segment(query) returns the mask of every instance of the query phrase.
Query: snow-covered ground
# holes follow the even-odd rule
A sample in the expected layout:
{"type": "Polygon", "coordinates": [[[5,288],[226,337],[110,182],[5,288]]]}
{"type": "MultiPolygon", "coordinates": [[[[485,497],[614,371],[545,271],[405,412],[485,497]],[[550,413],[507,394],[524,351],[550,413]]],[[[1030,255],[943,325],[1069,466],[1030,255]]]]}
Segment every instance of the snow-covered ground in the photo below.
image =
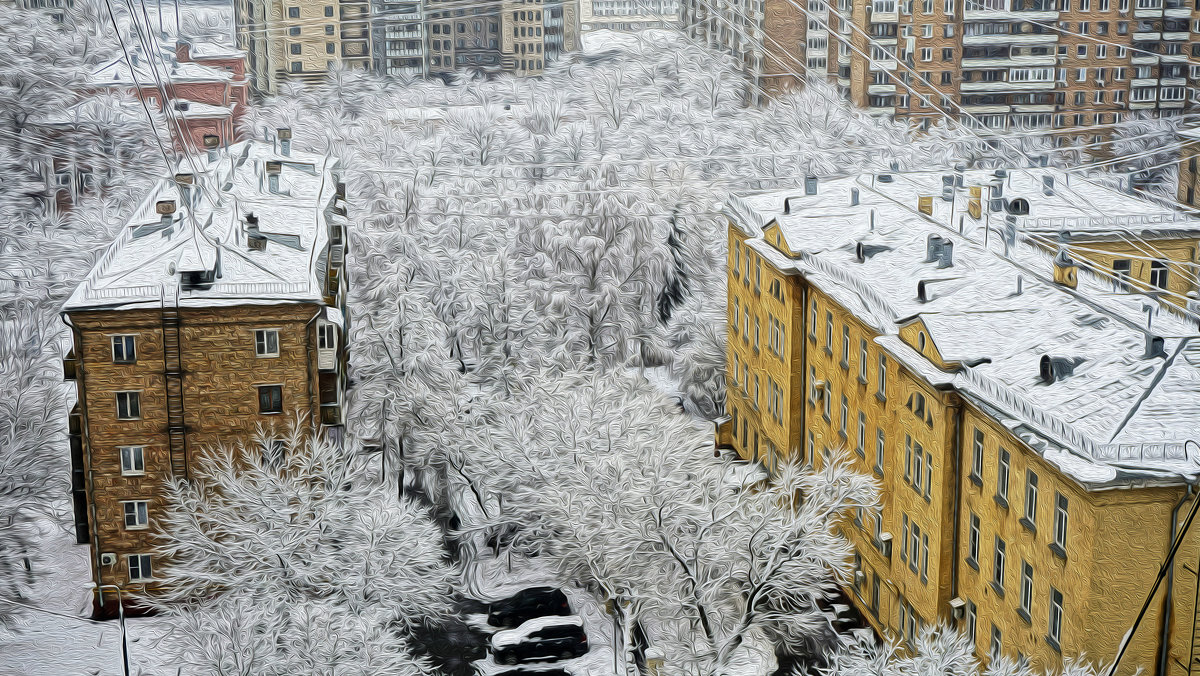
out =
{"type": "MultiPolygon", "coordinates": [[[[495,558],[488,556],[469,564],[464,577],[464,593],[477,600],[492,601],[508,597],[522,589],[534,586],[558,586],[562,588],[576,614],[582,617],[589,644],[589,652],[576,659],[553,662],[532,662],[521,666],[527,669],[542,669],[561,668],[576,676],[612,676],[619,672],[613,667],[614,656],[612,648],[613,628],[611,620],[599,602],[585,590],[560,583],[552,571],[548,570],[536,560],[513,556],[510,569],[508,557],[495,558]]],[[[490,653],[486,658],[475,663],[480,674],[486,676],[514,668],[496,665],[490,653]]],[[[486,616],[481,614],[468,618],[472,625],[493,633],[497,629],[486,624],[486,616]]]]}
{"type": "MultiPolygon", "coordinates": [[[[42,610],[28,610],[19,618],[15,632],[0,629],[0,676],[114,676],[122,673],[120,629],[117,621],[96,622],[89,619],[91,608],[90,578],[87,545],[75,545],[73,535],[63,527],[46,520],[41,524],[43,535],[42,555],[46,565],[54,564],[37,582],[31,598],[21,601],[42,610]]],[[[165,633],[161,620],[154,618],[129,618],[127,622],[131,674],[146,676],[178,676],[178,671],[159,644],[165,633]]]]}

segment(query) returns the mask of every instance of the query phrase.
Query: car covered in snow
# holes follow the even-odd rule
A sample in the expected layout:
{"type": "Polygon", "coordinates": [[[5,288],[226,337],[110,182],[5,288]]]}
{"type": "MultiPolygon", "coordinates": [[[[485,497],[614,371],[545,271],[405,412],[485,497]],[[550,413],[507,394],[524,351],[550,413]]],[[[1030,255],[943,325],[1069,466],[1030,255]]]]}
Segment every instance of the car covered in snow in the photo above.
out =
{"type": "Polygon", "coordinates": [[[565,594],[559,589],[551,587],[532,587],[521,591],[511,597],[492,603],[489,609],[488,622],[491,626],[506,627],[514,627],[534,618],[550,615],[571,615],[571,609],[565,594]]]}
{"type": "Polygon", "coordinates": [[[502,664],[514,664],[527,661],[550,659],[571,659],[585,654],[589,649],[587,636],[584,631],[582,618],[577,615],[560,616],[550,615],[528,620],[516,628],[496,632],[491,638],[492,652],[496,662],[502,664]]]}

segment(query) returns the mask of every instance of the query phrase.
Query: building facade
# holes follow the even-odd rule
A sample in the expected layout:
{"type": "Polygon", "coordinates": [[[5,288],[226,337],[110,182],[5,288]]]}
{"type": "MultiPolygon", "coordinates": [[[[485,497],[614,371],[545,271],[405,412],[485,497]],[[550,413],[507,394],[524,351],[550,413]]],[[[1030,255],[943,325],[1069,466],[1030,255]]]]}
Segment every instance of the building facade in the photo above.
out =
{"type": "Polygon", "coordinates": [[[219,445],[253,445],[257,430],[283,434],[298,416],[337,435],[343,422],[346,354],[345,203],[336,159],[291,152],[288,140],[276,144],[250,140],[197,158],[201,175],[179,174],[155,188],[64,306],[63,317],[73,333],[73,346],[64,363],[66,377],[77,384],[77,402],[70,414],[72,489],[77,540],[90,545],[97,615],[110,615],[116,610],[114,585],[128,598],[154,591],[162,563],[153,552],[166,502],[165,481],[189,477],[201,455],[219,445]]]}
{"type": "Polygon", "coordinates": [[[1200,208],[1200,169],[1197,158],[1200,154],[1200,128],[1190,128],[1179,133],[1179,140],[1181,144],[1179,152],[1177,202],[1192,208],[1200,208]]]}
{"type": "MultiPolygon", "coordinates": [[[[842,95],[872,113],[920,120],[923,124],[949,114],[970,125],[997,130],[1017,128],[1071,129],[1118,122],[1131,112],[1148,111],[1162,115],[1177,114],[1186,107],[1200,70],[1189,64],[1197,36],[1191,6],[1179,0],[835,0],[782,0],[783,11],[761,11],[721,0],[683,0],[683,22],[698,36],[737,55],[750,54],[758,58],[744,59],[747,75],[757,81],[781,70],[798,85],[808,76],[835,83],[842,95]],[[800,14],[805,29],[796,35],[795,15],[800,14]]],[[[1088,139],[1104,131],[1079,131],[1077,137],[1088,139]]]]}
{"type": "MultiPolygon", "coordinates": [[[[1195,495],[1189,488],[1200,476],[1200,449],[1189,450],[1190,436],[1200,418],[1195,317],[1169,301],[1172,274],[1192,275],[1162,252],[1167,272],[1149,289],[1117,274],[1111,259],[1082,257],[1105,249],[1105,240],[1050,248],[1038,232],[1048,227],[1125,226],[1134,234],[1149,223],[1171,222],[1192,235],[1186,261],[1195,261],[1196,220],[1155,212],[1152,205],[1121,192],[1075,182],[1053,169],[952,174],[896,174],[807,181],[802,190],[736,198],[729,202],[728,439],[742,457],[771,467],[788,460],[821,466],[841,456],[857,471],[875,476],[881,489],[880,510],[861,509],[839,527],[854,546],[854,574],[845,591],[876,632],[910,642],[922,625],[950,621],[969,635],[983,660],[1000,653],[1047,671],[1061,669],[1064,658],[1083,654],[1100,664],[1112,659],[1151,588],[1195,495]]],[[[1199,657],[1195,618],[1200,532],[1190,532],[1135,635],[1119,673],[1188,674],[1199,657]]]]}
{"type": "Polygon", "coordinates": [[[674,28],[678,26],[680,9],[678,0],[582,0],[580,5],[581,15],[581,27],[583,31],[604,30],[635,31],[650,28],[674,28]]]}
{"type": "Polygon", "coordinates": [[[278,94],[280,82],[320,82],[333,67],[370,68],[385,74],[406,77],[433,76],[447,77],[458,70],[473,69],[485,72],[534,76],[542,74],[548,62],[579,47],[579,0],[501,0],[487,4],[462,0],[415,0],[411,2],[343,2],[326,5],[302,3],[284,6],[261,0],[248,0],[247,4],[235,6],[238,46],[247,51],[252,83],[259,95],[278,94]]]}

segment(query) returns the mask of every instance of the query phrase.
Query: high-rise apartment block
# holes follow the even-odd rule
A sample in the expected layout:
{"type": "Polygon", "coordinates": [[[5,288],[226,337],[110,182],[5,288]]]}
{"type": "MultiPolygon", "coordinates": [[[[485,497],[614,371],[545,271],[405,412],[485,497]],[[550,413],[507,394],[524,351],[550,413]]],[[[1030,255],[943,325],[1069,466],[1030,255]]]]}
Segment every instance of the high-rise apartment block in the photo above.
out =
{"type": "Polygon", "coordinates": [[[881,509],[860,509],[839,526],[853,546],[854,573],[845,590],[862,616],[879,633],[911,641],[921,625],[949,621],[967,633],[981,658],[1003,654],[1048,672],[1061,669],[1064,658],[1081,655],[1102,664],[1112,660],[1162,571],[1166,570],[1118,672],[1183,676],[1200,663],[1200,623],[1196,622],[1200,530],[1192,528],[1171,565],[1161,568],[1194,500],[1200,457],[1194,437],[1200,418],[1200,360],[1196,316],[1182,309],[1195,289],[1199,220],[1049,168],[989,172],[886,174],[809,181],[799,190],[733,198],[729,204],[727,425],[722,434],[742,456],[773,467],[785,458],[822,466],[841,452],[856,471],[875,476],[881,489],[881,509]],[[1168,230],[1188,245],[1165,249],[1155,234],[1168,230]]]}
{"type": "Polygon", "coordinates": [[[678,24],[680,7],[678,0],[581,0],[581,27],[583,31],[608,30],[635,31],[650,28],[675,28],[678,24]]]}
{"type": "MultiPolygon", "coordinates": [[[[1188,59],[1200,53],[1191,5],[1180,0],[835,0],[756,0],[745,6],[720,0],[683,0],[682,20],[698,37],[743,57],[746,71],[765,92],[799,85],[806,76],[828,80],[853,103],[874,113],[927,121],[949,114],[969,125],[998,130],[1019,127],[1070,129],[1115,123],[1131,112],[1148,110],[1164,116],[1181,112],[1200,72],[1188,59]]],[[[1076,134],[1087,139],[1098,133],[1083,129],[1076,134]]]]}
{"type": "Polygon", "coordinates": [[[160,563],[153,551],[166,506],[165,481],[191,476],[200,453],[217,445],[252,444],[258,430],[283,434],[297,417],[338,435],[344,419],[342,405],[346,382],[346,207],[336,159],[291,151],[288,130],[280,130],[278,143],[247,141],[211,151],[181,164],[180,173],[156,186],[64,306],[63,317],[72,330],[73,348],[64,362],[66,377],[77,384],[77,402],[69,417],[72,488],[77,539],[91,546],[98,615],[115,612],[113,585],[134,596],[155,589],[160,563]]]}
{"type": "Polygon", "coordinates": [[[497,0],[482,3],[463,0],[415,0],[411,2],[369,2],[297,0],[291,4],[261,0],[247,0],[245,4],[234,3],[239,47],[246,49],[253,87],[259,94],[276,94],[281,83],[291,81],[313,82],[321,80],[332,67],[370,68],[391,76],[446,76],[463,68],[537,76],[561,53],[579,48],[579,0],[497,0]]]}

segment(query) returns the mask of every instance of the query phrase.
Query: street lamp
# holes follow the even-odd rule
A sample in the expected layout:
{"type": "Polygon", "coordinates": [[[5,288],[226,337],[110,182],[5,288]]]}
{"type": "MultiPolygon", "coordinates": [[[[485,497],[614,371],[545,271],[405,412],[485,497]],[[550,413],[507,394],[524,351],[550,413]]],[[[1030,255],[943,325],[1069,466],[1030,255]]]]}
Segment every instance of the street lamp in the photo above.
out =
{"type": "Polygon", "coordinates": [[[103,589],[110,588],[116,591],[118,603],[118,612],[121,637],[121,648],[123,667],[123,676],[130,676],[128,652],[126,637],[126,628],[122,594],[120,586],[109,584],[103,584],[98,587],[101,594],[101,600],[103,600],[103,589]]]}

